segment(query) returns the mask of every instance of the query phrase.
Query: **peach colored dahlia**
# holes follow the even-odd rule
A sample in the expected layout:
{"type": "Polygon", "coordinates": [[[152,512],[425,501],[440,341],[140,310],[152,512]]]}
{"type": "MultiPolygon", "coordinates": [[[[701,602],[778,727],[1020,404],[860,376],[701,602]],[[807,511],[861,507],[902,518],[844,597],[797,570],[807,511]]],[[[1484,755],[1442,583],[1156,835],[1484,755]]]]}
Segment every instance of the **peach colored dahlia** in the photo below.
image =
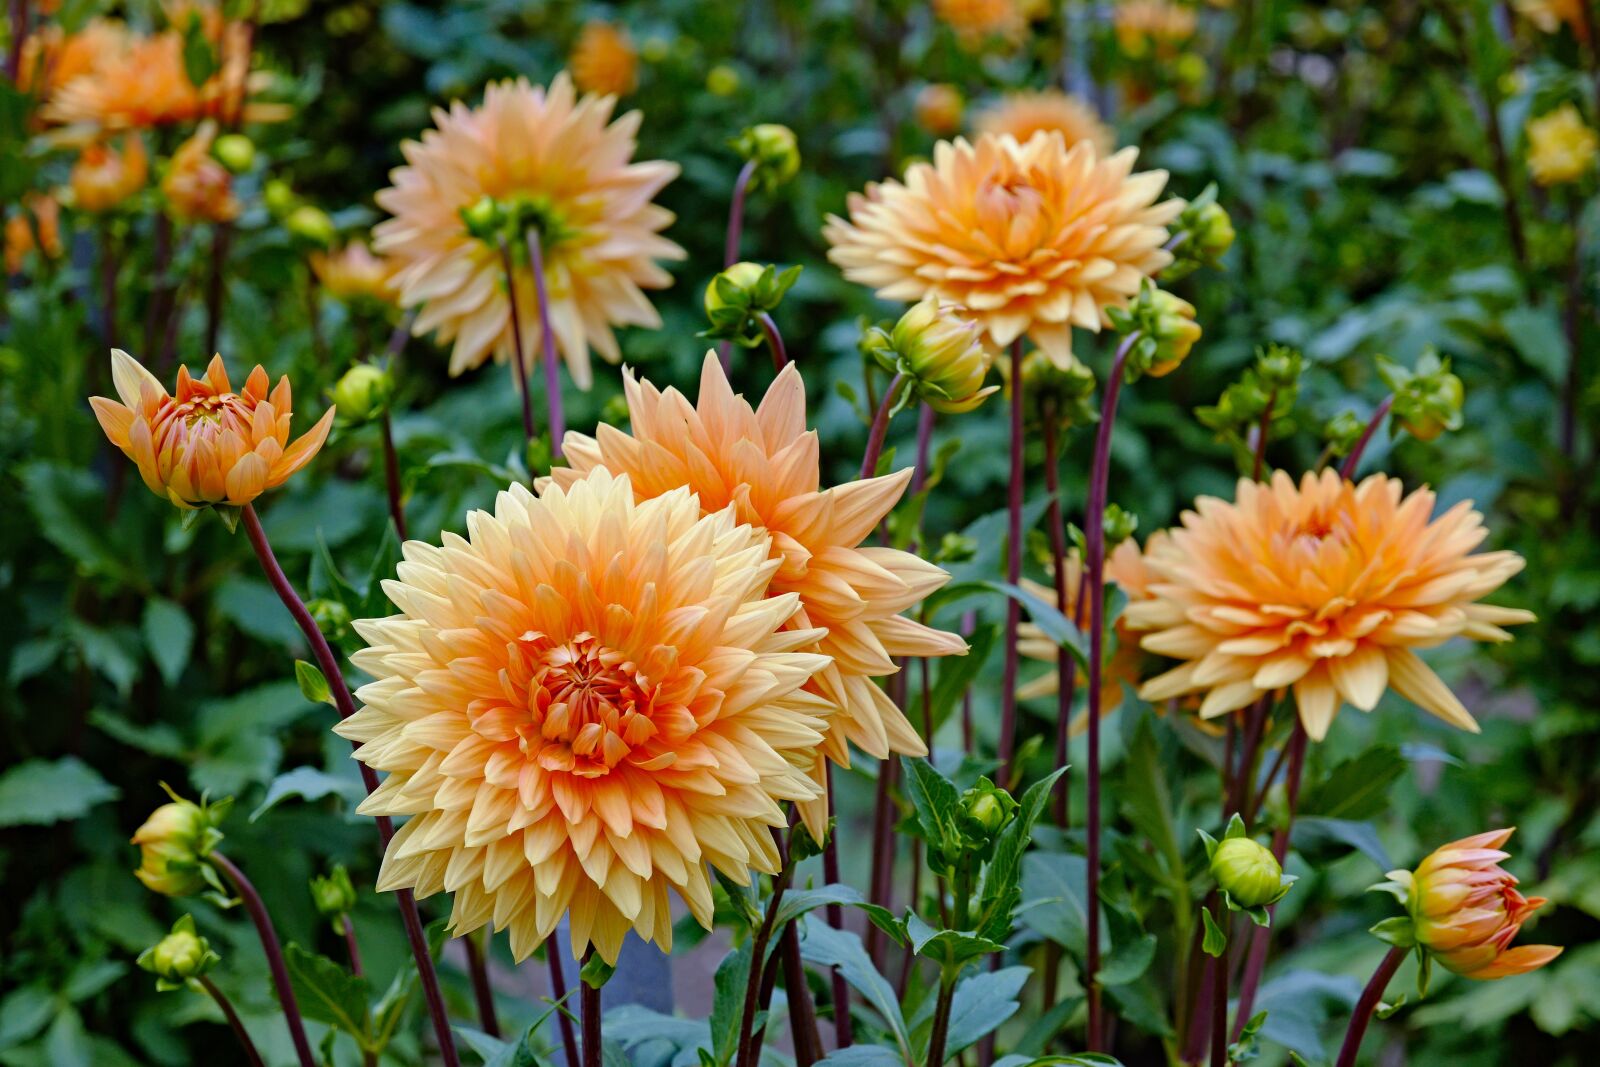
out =
{"type": "MultiPolygon", "coordinates": [[[[911,475],[909,469],[821,490],[817,434],[806,429],[805,385],[792,363],[778,375],[757,409],[733,392],[713,352],[706,355],[696,404],[671,387],[664,392],[623,372],[633,435],[601,423],[593,438],[569,431],[562,447],[570,467],[551,471],[555,484],[569,487],[599,468],[627,474],[640,501],[689,487],[709,514],[732,505],[739,519],[770,534],[774,573],[772,595],[799,597],[789,626],[817,634],[811,647],[832,661],[818,671],[810,686],[836,708],[822,750],[830,760],[848,766],[847,740],[874,757],[927,752],[921,736],[874,680],[895,672],[894,657],[964,654],[965,641],[900,615],[949,580],[945,571],[902,550],[862,546],[901,495],[911,475]]],[[[820,834],[821,803],[804,808],[809,825],[820,834]]],[[[825,766],[818,760],[810,772],[821,785],[825,766]]]]}
{"type": "Polygon", "coordinates": [[[961,139],[936,145],[933,163],[916,163],[907,170],[904,183],[886,180],[848,198],[849,221],[830,215],[824,233],[831,246],[828,257],[853,281],[873,287],[882,298],[912,302],[931,295],[966,308],[984,326],[990,346],[1002,348],[1025,335],[1057,364],[1070,363],[1072,327],[1098,332],[1106,321],[1105,308],[1124,306],[1144,281],[1171,262],[1166,225],[1181,212],[1181,200],[1157,201],[1167,180],[1165,171],[1131,173],[1138,152],[1130,147],[1102,160],[1089,141],[1068,148],[1059,133],[1038,133],[1024,144],[1007,135],[983,135],[971,143],[961,139]]]}
{"type": "Polygon", "coordinates": [[[153,375],[124,351],[112,350],[112,380],[121,403],[100,396],[89,401],[107,437],[136,464],[148,488],[180,508],[191,509],[220,504],[243,506],[268,489],[277,487],[309,462],[325,441],[335,413],[331,407],[307,433],[291,444],[289,439],[292,410],[291,385],[285,376],[269,391],[268,373],[259,365],[251,372],[241,392],[234,393],[221,357],[215,355],[202,378],[192,378],[186,366],[179,369],[175,395],[169,395],[153,375]]]}
{"type": "Polygon", "coordinates": [[[970,47],[981,43],[990,36],[998,36],[1013,44],[1020,41],[1027,29],[1026,15],[1017,0],[933,0],[933,8],[938,18],[952,29],[965,46],[970,47]]]}
{"type": "Polygon", "coordinates": [[[997,103],[981,111],[975,124],[979,134],[1009,134],[1021,144],[1027,143],[1037,132],[1059,131],[1069,149],[1080,141],[1088,140],[1102,157],[1115,150],[1115,134],[1101,119],[1092,105],[1080,98],[1054,89],[1035,92],[1018,92],[1007,94],[997,103]]]}
{"type": "MultiPolygon", "coordinates": [[[[654,260],[684,258],[683,249],[659,235],[674,216],[651,200],[680,170],[674,162],[630,162],[641,117],[636,111],[610,122],[615,98],[588,95],[578,99],[569,76],[562,72],[546,90],[521,79],[491,84],[477,109],[459,102],[434,112],[436,128],[401,146],[408,164],[391,172],[392,187],[377,193],[377,203],[393,216],[374,228],[374,249],[394,260],[402,306],[421,306],[414,333],[437,331],[441,340],[453,342],[449,371],[455,375],[480,365],[492,355],[503,362],[514,353],[510,310],[499,248],[470,234],[460,212],[487,197],[500,204],[523,206],[546,221],[544,257],[553,333],[573,379],[583,389],[591,384],[590,346],[612,363],[621,359],[612,327],[623,325],[660,326],[660,317],[642,290],[668,287],[672,278],[654,260]]],[[[534,282],[521,249],[514,273],[525,354],[531,362],[542,352],[534,282]]]]}
{"type": "Polygon", "coordinates": [[[1497,643],[1511,636],[1501,627],[1533,620],[1530,611],[1476,603],[1523,568],[1523,559],[1510,550],[1473,554],[1488,532],[1466,501],[1433,518],[1435,496],[1425,488],[1404,496],[1399,481],[1378,473],[1355,485],[1328,470],[1306,473],[1298,485],[1281,470],[1266,484],[1241,479],[1235,503],[1203,496],[1165,543],[1146,550],[1150,599],[1130,603],[1123,616],[1130,628],[1147,631],[1142,648],[1186,662],[1144,684],[1140,695],[1152,701],[1202,691],[1201,716],[1209,718],[1240,708],[1275,690],[1292,687],[1300,719],[1310,737],[1321,741],[1342,702],[1370,711],[1388,688],[1459,728],[1478,731],[1465,707],[1415,652],[1458,636],[1497,643]]]}
{"type": "Polygon", "coordinates": [[[336,299],[346,302],[365,300],[383,304],[394,304],[395,294],[391,283],[393,270],[392,264],[384,258],[374,255],[364,242],[353,241],[335,250],[312,252],[309,258],[310,267],[323,289],[336,299]]]}
{"type": "Polygon", "coordinates": [[[495,511],[468,515],[468,538],[445,533],[442,546],[407,541],[398,579],[383,584],[401,614],[355,624],[368,646],[352,660],[375,679],[357,692],[365,707],[334,729],[359,745],[356,757],[388,777],[358,810],[409,818],[387,848],[377,888],[453,893],[452,930],[508,929],[515,958],[526,958],[569,912],[573,952],[591,945],[613,964],[627,930],[671,949],[671,890],[708,929],[714,904],[705,864],[746,885],[750,869],[774,873],[780,862],[770,829],[786,824],[781,804],[817,795],[806,771],[821,740],[829,705],[801,688],[828,660],[812,651],[821,631],[782,627],[799,605],[796,594],[767,595],[777,568],[766,533],[740,523],[732,506],[708,515],[687,488],[637,503],[630,479],[601,470],[536,497],[519,484],[498,496],[495,511]]]}
{"type": "Polygon", "coordinates": [[[626,31],[605,21],[593,20],[584,26],[569,58],[568,65],[573,81],[579,90],[607,95],[625,96],[637,87],[637,53],[626,31]]]}

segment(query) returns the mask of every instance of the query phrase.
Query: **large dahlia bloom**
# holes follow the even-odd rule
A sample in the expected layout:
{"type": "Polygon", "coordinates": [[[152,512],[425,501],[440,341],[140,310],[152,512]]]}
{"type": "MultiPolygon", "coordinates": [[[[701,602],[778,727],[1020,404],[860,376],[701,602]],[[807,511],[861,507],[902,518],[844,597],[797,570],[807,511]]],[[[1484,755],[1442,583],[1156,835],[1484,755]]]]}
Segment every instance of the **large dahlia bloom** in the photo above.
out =
{"type": "Polygon", "coordinates": [[[1292,687],[1301,721],[1310,737],[1321,741],[1341,703],[1371,711],[1387,687],[1455,726],[1476,732],[1478,727],[1460,701],[1414,651],[1459,636],[1498,643],[1511,637],[1502,627],[1533,620],[1530,611],[1476,603],[1522,569],[1523,559],[1511,551],[1473,553],[1487,534],[1479,515],[1465,501],[1434,518],[1435,494],[1423,488],[1404,496],[1399,481],[1379,474],[1353,485],[1331,470],[1306,474],[1298,485],[1280,470],[1268,485],[1242,479],[1234,503],[1204,496],[1167,541],[1146,551],[1150,599],[1130,603],[1123,616],[1130,628],[1147,631],[1142,648],[1186,662],[1146,683],[1140,694],[1151,701],[1203,691],[1200,713],[1206,719],[1236,710],[1275,690],[1292,687]]]}
{"type": "Polygon", "coordinates": [[[961,139],[936,145],[933,162],[913,164],[902,182],[875,184],[848,199],[849,221],[831,215],[824,232],[831,246],[829,257],[852,280],[872,287],[886,300],[918,301],[931,294],[965,308],[984,327],[990,345],[1000,348],[1025,335],[1059,365],[1071,361],[1071,328],[1100,331],[1108,307],[1124,307],[1145,281],[1171,262],[1166,225],[1183,209],[1178,199],[1157,203],[1166,182],[1165,171],[1131,173],[1138,152],[1130,147],[1102,160],[1091,141],[1068,147],[1058,133],[1038,133],[1024,144],[1007,135],[981,135],[973,144],[961,139]]]}
{"type": "MultiPolygon", "coordinates": [[[[836,708],[822,751],[830,760],[848,766],[848,740],[873,757],[927,752],[921,736],[873,679],[895,673],[894,657],[963,654],[964,640],[899,615],[949,580],[945,571],[902,550],[862,546],[901,495],[911,474],[908,470],[821,490],[817,434],[806,429],[805,387],[792,362],[778,375],[758,408],[734,394],[713,352],[706,354],[697,403],[671,388],[664,392],[623,372],[633,435],[601,423],[594,438],[568,432],[562,448],[570,467],[551,471],[555,484],[569,487],[600,468],[627,474],[640,501],[689,487],[709,514],[731,506],[740,519],[770,534],[773,596],[798,597],[789,626],[817,635],[809,646],[831,660],[814,677],[811,688],[836,708]]],[[[809,826],[820,832],[821,803],[804,807],[809,826]]],[[[826,776],[820,759],[810,769],[819,786],[826,776]]]]}
{"type": "MultiPolygon", "coordinates": [[[[683,258],[683,249],[659,235],[674,216],[651,200],[680,170],[674,162],[630,162],[641,117],[633,111],[612,122],[615,97],[576,96],[570,77],[562,72],[547,90],[521,79],[491,84],[477,109],[459,102],[434,112],[436,128],[401,146],[408,164],[391,172],[392,186],[376,194],[377,203],[393,216],[374,228],[374,249],[395,263],[395,281],[403,306],[421,308],[413,329],[418,335],[436,330],[442,341],[453,341],[449,370],[455,375],[480,365],[492,355],[503,362],[514,353],[511,311],[499,247],[469,231],[461,212],[487,198],[516,215],[540,220],[552,332],[575,383],[586,390],[591,382],[590,347],[612,362],[621,360],[613,326],[660,326],[660,317],[642,290],[668,287],[672,278],[654,260],[683,258]]],[[[518,233],[511,244],[523,350],[531,362],[543,352],[534,280],[518,233]]]]}
{"type": "Polygon", "coordinates": [[[1415,941],[1450,971],[1471,979],[1492,980],[1524,973],[1542,967],[1560,955],[1562,948],[1548,945],[1510,946],[1526,919],[1547,902],[1543,897],[1524,897],[1517,887],[1518,879],[1498,865],[1510,855],[1501,848],[1513,834],[1514,827],[1482,833],[1447,844],[1429,855],[1414,871],[1389,871],[1391,886],[1399,888],[1409,910],[1415,941]]]}
{"type": "Polygon", "coordinates": [[[520,484],[499,495],[494,512],[468,515],[468,538],[445,533],[442,547],[410,540],[397,579],[383,584],[401,614],[355,624],[368,645],[352,661],[375,679],[357,692],[365,707],[334,729],[357,744],[356,757],[388,777],[359,807],[365,813],[409,817],[388,846],[377,888],[454,893],[451,927],[459,934],[490,924],[509,931],[513,954],[525,959],[569,912],[572,949],[580,955],[589,944],[612,964],[628,929],[671,949],[671,889],[709,929],[714,909],[706,864],[745,885],[751,868],[775,873],[780,863],[771,830],[786,823],[781,801],[805,801],[817,794],[804,769],[815,760],[829,706],[801,688],[828,660],[810,651],[818,631],[782,628],[799,603],[795,594],[767,597],[769,581],[778,568],[765,533],[739,523],[733,507],[708,515],[686,488],[637,503],[630,479],[601,472],[536,498],[520,484]]]}
{"type": "Polygon", "coordinates": [[[215,505],[244,506],[266,490],[279,486],[313,458],[325,441],[335,414],[331,407],[309,431],[290,444],[292,388],[286,375],[269,391],[269,375],[259,364],[250,374],[241,392],[234,393],[220,355],[214,357],[202,378],[193,378],[186,366],[179,369],[174,395],[169,395],[152,374],[124,351],[112,350],[112,380],[121,403],[100,396],[89,401],[107,437],[136,464],[147,487],[180,508],[193,509],[215,505]]]}
{"type": "Polygon", "coordinates": [[[1023,145],[1037,133],[1055,131],[1060,133],[1069,149],[1080,141],[1089,141],[1102,157],[1115,150],[1115,134],[1101,119],[1093,106],[1082,98],[1053,89],[1043,91],[1010,93],[981,112],[976,121],[976,130],[981,134],[1010,135],[1023,145]]]}

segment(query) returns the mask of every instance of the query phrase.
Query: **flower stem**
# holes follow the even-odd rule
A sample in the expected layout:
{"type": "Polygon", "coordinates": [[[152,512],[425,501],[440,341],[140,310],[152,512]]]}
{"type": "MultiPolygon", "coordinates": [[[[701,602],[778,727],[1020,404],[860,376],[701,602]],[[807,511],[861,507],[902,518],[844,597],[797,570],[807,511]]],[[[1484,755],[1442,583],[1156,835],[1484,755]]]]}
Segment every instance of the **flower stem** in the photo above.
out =
{"type": "Polygon", "coordinates": [[[861,468],[860,478],[865,479],[874,476],[881,456],[893,410],[899,398],[899,394],[906,380],[903,374],[896,374],[885,393],[883,398],[876,410],[871,426],[861,468]]]}
{"type": "Polygon", "coordinates": [[[461,938],[467,959],[468,969],[481,1029],[491,1037],[500,1037],[500,1031],[494,1001],[493,990],[489,979],[486,956],[486,947],[480,946],[476,933],[469,933],[461,938]]]}
{"type": "Polygon", "coordinates": [[[1356,1005],[1336,1063],[1336,1067],[1354,1067],[1364,1034],[1388,984],[1404,959],[1407,950],[1392,946],[1386,954],[1364,989],[1356,1005]]]}
{"type": "Polygon", "coordinates": [[[746,162],[738,173],[733,188],[724,252],[724,268],[731,266],[739,260],[740,248],[748,187],[755,173],[757,164],[754,159],[746,162]]]}
{"type": "Polygon", "coordinates": [[[790,878],[792,868],[787,855],[779,873],[773,877],[772,893],[760,926],[756,932],[751,944],[751,955],[737,1043],[736,1067],[754,1067],[751,1055],[755,1016],[761,1000],[761,983],[767,969],[767,951],[775,925],[778,911],[790,878]]]}
{"type": "Polygon", "coordinates": [[[263,1061],[253,1041],[230,1001],[208,976],[200,976],[197,980],[200,985],[218,1006],[242,1047],[248,1067],[264,1067],[263,1061]]]}
{"type": "MultiPolygon", "coordinates": [[[[354,702],[332,648],[284,573],[271,548],[253,505],[246,504],[241,510],[242,524],[269,582],[296,622],[311,648],[328,685],[342,720],[355,713],[354,702]]],[[[397,903],[419,977],[443,1064],[447,1067],[460,1067],[434,963],[427,942],[412,890],[402,889],[396,892],[397,903]]],[[[387,847],[393,835],[393,826],[388,816],[375,817],[383,849],[387,847]]],[[[376,773],[364,762],[359,767],[365,790],[369,795],[378,788],[376,773]]]]}
{"type": "MultiPolygon", "coordinates": [[[[1047,513],[1057,609],[1065,615],[1068,607],[1067,551],[1059,481],[1059,429],[1053,404],[1044,413],[1045,482],[1049,500],[1047,513]]],[[[1070,651],[1064,647],[1059,650],[1057,663],[1058,679],[1057,723],[1053,766],[1058,768],[1067,766],[1071,723],[1071,715],[1076,689],[1076,664],[1070,651]]],[[[1043,994],[1045,1006],[1056,1004],[1056,993],[1062,950],[1058,943],[1050,940],[1045,947],[1043,994]]],[[[1053,813],[1057,827],[1065,829],[1069,824],[1070,770],[1057,781],[1053,801],[1053,813]]],[[[1081,627],[1085,605],[1084,598],[1079,595],[1074,622],[1081,627]]],[[[1082,577],[1078,593],[1082,593],[1082,577]]]]}
{"type": "MultiPolygon", "coordinates": [[[[582,1028],[582,1067],[603,1067],[602,1044],[603,1044],[601,990],[591,985],[580,976],[580,1008],[582,1028]]],[[[594,950],[592,944],[585,953],[584,964],[593,956],[594,950]]]]}
{"type": "Polygon", "coordinates": [[[763,311],[758,313],[756,317],[762,329],[773,356],[774,369],[781,372],[789,361],[783,339],[770,313],[763,311]]]}
{"type": "Polygon", "coordinates": [[[1225,952],[1212,959],[1213,1015],[1211,1041],[1211,1067],[1228,1067],[1227,1042],[1228,972],[1227,953],[1225,952]]]}
{"type": "Polygon", "coordinates": [[[395,526],[398,537],[403,541],[408,538],[398,460],[393,440],[390,413],[385,409],[380,418],[380,434],[382,443],[386,484],[390,516],[395,526]]]}
{"type": "Polygon", "coordinates": [[[293,1044],[302,1067],[316,1067],[316,1060],[312,1053],[276,932],[261,897],[251,882],[235,864],[220,852],[212,851],[208,859],[228,880],[239,894],[249,916],[254,924],[266,955],[274,987],[287,1022],[293,1044]]]}
{"type": "Polygon", "coordinates": [[[342,916],[342,928],[352,973],[359,978],[364,975],[363,963],[353,924],[348,914],[342,916]]]}
{"type": "MultiPolygon", "coordinates": [[[[1022,514],[1025,472],[1024,406],[1025,402],[1022,371],[1023,345],[1020,337],[1013,342],[1011,353],[1010,456],[1008,502],[1007,581],[1014,586],[1020,581],[1022,562],[1022,514]]],[[[1016,689],[1018,666],[1018,632],[1020,625],[1020,603],[1014,598],[1007,598],[1000,721],[997,751],[999,766],[996,779],[1001,788],[1010,788],[1011,763],[1014,752],[1016,725],[1016,689]]]]}
{"type": "Polygon", "coordinates": [[[544,946],[547,961],[553,1001],[560,1006],[557,1015],[567,1067],[579,1067],[578,1045],[572,1019],[564,1003],[568,994],[557,940],[553,935],[546,939],[544,946]]]}
{"type": "MultiPolygon", "coordinates": [[[[848,1048],[853,1044],[853,1029],[850,1017],[850,1000],[849,987],[840,970],[836,967],[830,971],[836,1049],[848,1048]]],[[[831,825],[822,851],[825,884],[840,884],[840,868],[837,849],[837,835],[831,825]]],[[[825,769],[829,822],[833,821],[835,798],[832,762],[826,762],[825,769]]],[[[824,910],[829,925],[836,930],[844,930],[842,905],[830,902],[824,910]]]]}
{"type": "Polygon", "coordinates": [[[551,324],[541,235],[537,229],[530,228],[525,235],[538,303],[547,406],[547,415],[551,439],[551,455],[558,460],[562,457],[562,443],[565,431],[564,412],[555,336],[551,324]]]}
{"type": "Polygon", "coordinates": [[[1389,414],[1394,402],[1394,395],[1390,394],[1381,401],[1353,448],[1340,466],[1339,473],[1341,478],[1348,480],[1353,478],[1358,468],[1360,459],[1378,428],[1389,414]]]}
{"type": "Polygon", "coordinates": [[[1264,463],[1264,457],[1268,441],[1273,413],[1277,396],[1277,389],[1275,388],[1270,392],[1259,423],[1253,458],[1252,481],[1260,481],[1264,463]]]}
{"type": "Polygon", "coordinates": [[[799,944],[797,926],[792,922],[785,927],[780,936],[779,951],[785,981],[796,1067],[809,1067],[822,1058],[822,1046],[810,990],[807,985],[799,944]]]}
{"type": "Polygon", "coordinates": [[[28,36],[29,11],[26,0],[9,0],[9,19],[11,31],[6,60],[6,74],[9,81],[14,85],[18,82],[21,65],[21,56],[24,44],[28,36]]]}
{"type": "Polygon", "coordinates": [[[508,244],[503,235],[498,242],[506,286],[513,337],[513,348],[521,405],[521,413],[525,438],[530,444],[537,438],[532,412],[529,375],[516,292],[514,265],[508,244]]]}
{"type": "Polygon", "coordinates": [[[1101,819],[1100,800],[1100,731],[1104,638],[1104,515],[1107,502],[1111,437],[1127,358],[1140,335],[1134,330],[1117,348],[1106,381],[1101,417],[1096,434],[1085,519],[1085,564],[1080,595],[1088,602],[1090,648],[1086,684],[1087,717],[1086,914],[1092,918],[1086,924],[1086,956],[1083,982],[1088,998],[1087,1050],[1100,1052],[1103,1042],[1103,1015],[1101,991],[1096,981],[1100,963],[1099,915],[1099,887],[1101,819]]]}

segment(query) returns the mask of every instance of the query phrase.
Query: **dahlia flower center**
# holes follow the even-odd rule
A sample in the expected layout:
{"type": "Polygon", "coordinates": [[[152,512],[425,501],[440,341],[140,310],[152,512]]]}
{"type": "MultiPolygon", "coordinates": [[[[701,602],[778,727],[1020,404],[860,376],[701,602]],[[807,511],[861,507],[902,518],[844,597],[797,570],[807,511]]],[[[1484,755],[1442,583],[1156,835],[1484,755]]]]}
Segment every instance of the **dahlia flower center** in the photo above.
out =
{"type": "Polygon", "coordinates": [[[529,677],[527,690],[530,721],[518,730],[522,752],[547,770],[569,772],[584,777],[601,777],[660,732],[653,718],[654,690],[625,653],[605,646],[592,635],[585,633],[560,643],[531,632],[521,639],[529,677]]]}
{"type": "Polygon", "coordinates": [[[186,400],[168,402],[153,420],[152,431],[157,452],[176,444],[197,440],[215,441],[230,430],[246,440],[250,439],[253,416],[251,409],[236,393],[197,395],[186,400]]]}

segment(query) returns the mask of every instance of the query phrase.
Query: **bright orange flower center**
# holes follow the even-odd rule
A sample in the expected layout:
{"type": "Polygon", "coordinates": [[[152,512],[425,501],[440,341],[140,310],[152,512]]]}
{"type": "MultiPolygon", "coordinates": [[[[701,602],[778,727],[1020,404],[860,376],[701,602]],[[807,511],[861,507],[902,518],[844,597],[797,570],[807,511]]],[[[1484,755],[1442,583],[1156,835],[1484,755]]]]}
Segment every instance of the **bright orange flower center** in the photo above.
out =
{"type": "Polygon", "coordinates": [[[568,772],[584,778],[600,778],[661,732],[654,720],[656,690],[625,653],[606,647],[586,632],[562,643],[532,631],[522,637],[512,669],[528,676],[521,686],[531,719],[517,729],[523,754],[549,772],[568,772]]]}
{"type": "Polygon", "coordinates": [[[253,406],[237,393],[195,395],[185,400],[168,400],[151,420],[152,435],[157,453],[198,443],[216,444],[229,430],[245,441],[250,440],[253,421],[253,406]]]}

